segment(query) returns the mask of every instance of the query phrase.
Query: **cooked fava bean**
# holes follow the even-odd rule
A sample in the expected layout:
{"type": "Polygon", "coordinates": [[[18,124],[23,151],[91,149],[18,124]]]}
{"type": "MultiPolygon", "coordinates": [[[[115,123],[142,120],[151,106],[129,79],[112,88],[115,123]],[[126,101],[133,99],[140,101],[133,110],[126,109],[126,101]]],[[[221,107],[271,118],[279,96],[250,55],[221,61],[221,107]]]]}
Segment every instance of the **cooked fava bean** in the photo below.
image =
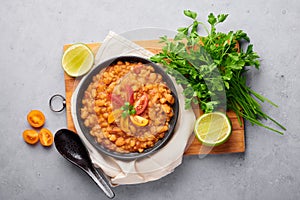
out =
{"type": "Polygon", "coordinates": [[[117,146],[121,146],[125,144],[125,141],[123,137],[119,137],[116,141],[115,143],[117,146]]]}
{"type": "Polygon", "coordinates": [[[109,140],[113,142],[116,141],[117,138],[116,135],[112,134],[113,135],[110,135],[109,139],[111,139],[109,140]]]}

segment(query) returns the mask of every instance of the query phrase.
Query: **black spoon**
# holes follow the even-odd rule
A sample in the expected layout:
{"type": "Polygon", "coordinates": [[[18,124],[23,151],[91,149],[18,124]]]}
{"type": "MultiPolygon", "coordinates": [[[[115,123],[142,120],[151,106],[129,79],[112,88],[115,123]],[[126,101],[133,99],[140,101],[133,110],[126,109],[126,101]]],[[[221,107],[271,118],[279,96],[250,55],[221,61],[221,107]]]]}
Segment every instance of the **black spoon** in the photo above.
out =
{"type": "Polygon", "coordinates": [[[80,168],[88,174],[103,191],[107,196],[108,197],[112,199],[115,195],[111,188],[110,187],[106,177],[102,174],[101,174],[94,168],[92,163],[88,152],[86,148],[77,134],[67,129],[61,129],[56,132],[54,139],[55,144],[56,148],[61,155],[69,161],[80,168]]]}

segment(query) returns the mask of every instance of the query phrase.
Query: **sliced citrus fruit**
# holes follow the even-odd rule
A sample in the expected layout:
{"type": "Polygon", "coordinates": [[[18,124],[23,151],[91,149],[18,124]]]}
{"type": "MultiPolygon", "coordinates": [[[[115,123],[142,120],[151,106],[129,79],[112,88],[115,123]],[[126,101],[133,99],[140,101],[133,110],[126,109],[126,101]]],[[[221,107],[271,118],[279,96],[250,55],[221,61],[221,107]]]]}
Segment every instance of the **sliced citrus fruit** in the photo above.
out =
{"type": "Polygon", "coordinates": [[[204,145],[209,146],[217,146],[227,141],[231,134],[231,124],[229,119],[226,114],[219,112],[214,112],[210,113],[207,113],[200,116],[196,121],[194,129],[194,132],[199,141],[204,145]]]}
{"type": "Polygon", "coordinates": [[[62,57],[62,66],[65,72],[70,76],[74,77],[78,77],[83,75],[87,73],[92,67],[94,63],[94,55],[90,48],[86,45],[82,43],[76,43],[67,48],[62,57]]]}

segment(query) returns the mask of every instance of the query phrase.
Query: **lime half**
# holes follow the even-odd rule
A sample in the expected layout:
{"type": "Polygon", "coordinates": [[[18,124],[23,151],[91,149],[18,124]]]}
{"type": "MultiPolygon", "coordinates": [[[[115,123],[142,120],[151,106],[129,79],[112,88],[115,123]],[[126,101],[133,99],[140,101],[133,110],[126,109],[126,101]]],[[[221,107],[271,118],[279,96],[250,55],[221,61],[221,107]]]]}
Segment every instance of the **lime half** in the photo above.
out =
{"type": "Polygon", "coordinates": [[[65,72],[70,76],[74,77],[78,77],[83,75],[87,73],[92,67],[94,63],[94,55],[90,48],[86,45],[82,43],[72,44],[69,48],[67,48],[63,55],[62,60],[62,66],[65,72]]]}
{"type": "Polygon", "coordinates": [[[210,113],[207,113],[200,116],[196,121],[194,129],[194,132],[199,141],[204,145],[209,146],[217,146],[227,141],[230,136],[231,132],[231,125],[230,120],[227,116],[226,114],[219,112],[214,112],[210,113]]]}

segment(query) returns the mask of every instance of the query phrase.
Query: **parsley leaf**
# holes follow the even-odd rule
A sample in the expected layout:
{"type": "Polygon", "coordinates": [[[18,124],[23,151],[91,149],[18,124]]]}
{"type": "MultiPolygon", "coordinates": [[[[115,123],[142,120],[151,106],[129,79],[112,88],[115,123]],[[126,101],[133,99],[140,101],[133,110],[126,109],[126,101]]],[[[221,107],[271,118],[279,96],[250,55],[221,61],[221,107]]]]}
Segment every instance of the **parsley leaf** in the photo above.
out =
{"type": "Polygon", "coordinates": [[[132,106],[129,102],[125,102],[123,106],[121,108],[122,112],[123,110],[122,115],[122,117],[125,118],[130,115],[132,115],[136,114],[136,109],[135,111],[133,104],[132,106]]]}

